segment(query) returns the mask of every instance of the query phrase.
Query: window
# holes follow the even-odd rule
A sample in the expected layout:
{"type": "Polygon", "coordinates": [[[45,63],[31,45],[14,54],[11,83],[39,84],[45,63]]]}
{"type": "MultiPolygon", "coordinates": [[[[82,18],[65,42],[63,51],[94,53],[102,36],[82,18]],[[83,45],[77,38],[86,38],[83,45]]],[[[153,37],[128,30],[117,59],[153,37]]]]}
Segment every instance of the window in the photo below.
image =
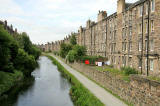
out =
{"type": "Polygon", "coordinates": [[[153,71],[154,67],[154,62],[152,58],[150,61],[150,70],[153,71]]]}
{"type": "Polygon", "coordinates": [[[145,70],[147,70],[147,59],[145,59],[145,70]]]}
{"type": "Polygon", "coordinates": [[[139,65],[138,63],[139,68],[142,68],[142,60],[143,59],[139,58],[139,65]]]}
{"type": "Polygon", "coordinates": [[[151,32],[154,32],[154,22],[155,21],[151,20],[151,32]]]}
{"type": "Polygon", "coordinates": [[[126,44],[126,42],[122,42],[122,51],[126,51],[127,42],[126,44]]]}
{"type": "Polygon", "coordinates": [[[148,48],[148,42],[149,41],[145,40],[145,49],[147,52],[148,48]]]}
{"type": "Polygon", "coordinates": [[[132,42],[129,42],[129,51],[132,51],[132,42]]]}
{"type": "Polygon", "coordinates": [[[150,42],[150,51],[154,51],[154,43],[152,39],[150,42]]]}
{"type": "Polygon", "coordinates": [[[129,57],[128,63],[130,64],[130,67],[132,67],[132,57],[129,57]]]}
{"type": "Polygon", "coordinates": [[[126,58],[127,57],[123,56],[122,57],[123,66],[126,66],[126,58]]]}
{"type": "Polygon", "coordinates": [[[152,0],[151,3],[151,12],[154,12],[155,10],[155,0],[152,0]]]}
{"type": "Polygon", "coordinates": [[[146,15],[148,15],[148,3],[146,3],[146,15]]]}
{"type": "Polygon", "coordinates": [[[139,24],[139,33],[142,33],[142,24],[139,24]]]}
{"type": "Polygon", "coordinates": [[[140,6],[139,9],[139,15],[142,16],[143,12],[143,6],[140,6]]]}
{"type": "Polygon", "coordinates": [[[113,63],[116,64],[116,57],[114,55],[113,59],[113,63]]]}
{"type": "Polygon", "coordinates": [[[148,33],[148,22],[146,21],[145,25],[146,23],[146,33],[148,33]]]}
{"type": "Polygon", "coordinates": [[[132,27],[130,27],[129,30],[129,35],[131,39],[132,33],[132,27]]]}
{"type": "Polygon", "coordinates": [[[112,45],[110,43],[110,52],[112,52],[112,45]]]}
{"type": "Polygon", "coordinates": [[[141,51],[142,49],[142,42],[140,40],[138,43],[138,50],[141,51]]]}
{"type": "Polygon", "coordinates": [[[116,43],[113,43],[113,52],[115,52],[116,48],[115,50],[116,46],[116,43]]]}
{"type": "Polygon", "coordinates": [[[125,38],[127,35],[128,30],[127,32],[127,26],[125,29],[125,38]]]}
{"type": "Polygon", "coordinates": [[[124,42],[122,42],[122,51],[124,51],[124,42]]]}
{"type": "Polygon", "coordinates": [[[122,38],[126,37],[125,36],[125,29],[123,27],[122,32],[122,38]]]}

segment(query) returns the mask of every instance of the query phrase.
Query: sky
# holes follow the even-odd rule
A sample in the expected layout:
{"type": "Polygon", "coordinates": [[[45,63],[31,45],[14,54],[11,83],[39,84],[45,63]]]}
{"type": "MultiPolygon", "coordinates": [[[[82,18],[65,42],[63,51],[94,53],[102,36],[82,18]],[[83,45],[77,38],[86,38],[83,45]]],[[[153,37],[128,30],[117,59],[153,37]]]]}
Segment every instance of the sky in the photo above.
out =
{"type": "MultiPolygon", "coordinates": [[[[97,15],[99,10],[103,11],[101,10],[107,11],[108,16],[109,15],[115,12],[116,12],[117,4],[117,0],[0,0],[0,20],[5,21],[3,20],[7,20],[9,25],[13,24],[13,27],[18,29],[18,32],[27,32],[32,42],[36,44],[45,44],[45,43],[54,41],[61,40],[66,36],[72,32],[77,32],[80,26],[81,26],[85,27],[86,23],[87,20],[90,19],[94,21],[98,20],[97,19],[97,15]]],[[[132,3],[138,0],[126,0],[126,2],[130,2],[132,3]]]]}

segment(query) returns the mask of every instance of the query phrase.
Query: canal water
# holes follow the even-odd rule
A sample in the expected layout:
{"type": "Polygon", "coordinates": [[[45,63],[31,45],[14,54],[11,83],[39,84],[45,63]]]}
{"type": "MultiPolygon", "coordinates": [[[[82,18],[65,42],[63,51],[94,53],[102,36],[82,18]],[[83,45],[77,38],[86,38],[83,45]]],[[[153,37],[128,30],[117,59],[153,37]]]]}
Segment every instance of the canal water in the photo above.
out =
{"type": "Polygon", "coordinates": [[[29,87],[26,91],[19,94],[15,104],[12,106],[73,106],[73,104],[71,100],[69,95],[69,91],[71,86],[69,82],[65,79],[57,69],[58,68],[54,65],[52,63],[47,57],[42,56],[39,60],[39,68],[35,70],[32,74],[35,78],[35,80],[31,87],[29,87]]]}

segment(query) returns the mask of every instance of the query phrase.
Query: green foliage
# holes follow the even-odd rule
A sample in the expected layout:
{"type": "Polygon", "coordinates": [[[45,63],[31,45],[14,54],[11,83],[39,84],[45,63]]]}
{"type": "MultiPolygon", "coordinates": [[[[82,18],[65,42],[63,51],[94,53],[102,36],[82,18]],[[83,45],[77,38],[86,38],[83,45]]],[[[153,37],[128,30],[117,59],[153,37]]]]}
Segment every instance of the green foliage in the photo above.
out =
{"type": "Polygon", "coordinates": [[[70,89],[70,94],[74,103],[75,106],[104,106],[104,104],[98,99],[87,89],[70,73],[60,64],[57,60],[50,56],[46,56],[51,59],[54,64],[57,65],[59,71],[61,71],[72,84],[71,91],[70,89]]]}
{"type": "Polygon", "coordinates": [[[11,60],[14,55],[15,55],[16,51],[15,41],[14,43],[13,39],[14,40],[12,36],[9,35],[7,31],[4,30],[2,26],[0,26],[0,69],[1,71],[5,71],[12,72],[13,70],[13,65],[10,60],[11,60]],[[13,53],[10,49],[11,48],[13,49],[13,53]],[[14,44],[15,48],[12,48],[12,47],[14,44]]]}
{"type": "Polygon", "coordinates": [[[76,35],[74,34],[71,35],[70,44],[75,45],[77,44],[76,39],[76,35]]]}
{"type": "Polygon", "coordinates": [[[29,54],[34,56],[36,60],[38,59],[41,54],[41,50],[34,45],[32,45],[30,49],[29,54]]]}
{"type": "Polygon", "coordinates": [[[22,72],[18,71],[14,71],[14,73],[12,73],[4,72],[0,71],[0,95],[5,92],[9,90],[12,86],[14,86],[17,81],[21,79],[23,79],[23,75],[22,72]]]}
{"type": "Polygon", "coordinates": [[[86,55],[86,48],[84,46],[76,45],[73,47],[73,49],[76,53],[75,58],[76,60],[81,59],[79,58],[86,55]]]}
{"type": "Polygon", "coordinates": [[[53,52],[54,55],[58,55],[59,53],[56,51],[53,52]]]}
{"type": "Polygon", "coordinates": [[[60,55],[62,58],[66,58],[67,55],[70,50],[72,50],[72,45],[68,44],[62,43],[60,49],[60,55]]]}
{"type": "Polygon", "coordinates": [[[95,64],[95,60],[96,61],[100,58],[97,56],[83,56],[82,58],[81,56],[81,61],[85,62],[83,61],[88,60],[89,60],[90,64],[95,64]]]}
{"type": "Polygon", "coordinates": [[[136,74],[138,74],[138,71],[136,69],[129,67],[122,67],[121,69],[125,75],[136,74]]]}
{"type": "Polygon", "coordinates": [[[15,63],[16,69],[21,70],[22,70],[25,76],[29,76],[34,69],[36,68],[37,64],[34,57],[32,55],[28,55],[23,49],[19,49],[18,52],[17,56],[15,60],[15,63]]]}
{"type": "Polygon", "coordinates": [[[77,54],[77,52],[73,50],[69,51],[69,52],[67,56],[67,60],[72,63],[73,61],[74,63],[75,57],[77,54]]]}
{"type": "Polygon", "coordinates": [[[74,62],[74,60],[78,60],[83,56],[85,55],[86,49],[84,46],[75,45],[72,50],[69,51],[67,56],[66,57],[69,62],[74,62]]]}

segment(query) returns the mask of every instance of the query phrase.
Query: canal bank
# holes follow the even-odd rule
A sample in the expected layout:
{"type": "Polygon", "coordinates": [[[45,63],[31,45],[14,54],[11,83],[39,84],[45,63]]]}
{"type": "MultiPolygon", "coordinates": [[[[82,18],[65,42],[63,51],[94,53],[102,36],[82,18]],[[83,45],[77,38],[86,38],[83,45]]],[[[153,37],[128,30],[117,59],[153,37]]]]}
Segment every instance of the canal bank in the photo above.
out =
{"type": "Polygon", "coordinates": [[[100,100],[106,105],[109,106],[126,106],[126,104],[120,100],[118,99],[108,92],[106,90],[95,83],[87,78],[85,76],[73,69],[62,61],[56,57],[54,55],[50,54],[52,56],[61,64],[73,75],[89,90],[100,100]]]}
{"type": "Polygon", "coordinates": [[[73,103],[70,97],[69,93],[71,86],[71,85],[67,79],[63,77],[63,76],[58,70],[56,65],[53,65],[51,60],[44,56],[41,56],[39,60],[38,59],[39,67],[32,72],[32,78],[24,81],[26,82],[22,84],[19,83],[19,87],[18,85],[14,88],[12,88],[9,92],[5,93],[8,95],[7,99],[3,100],[3,102],[0,102],[0,106],[73,106],[73,103]]]}
{"type": "Polygon", "coordinates": [[[84,86],[76,77],[71,74],[73,73],[71,73],[67,70],[65,68],[62,64],[61,66],[61,63],[53,57],[48,55],[45,55],[49,57],[47,58],[50,58],[55,65],[57,65],[59,71],[61,71],[65,76],[72,84],[71,91],[70,89],[70,94],[74,103],[75,106],[104,106],[104,104],[95,96],[85,87],[84,86]]]}

